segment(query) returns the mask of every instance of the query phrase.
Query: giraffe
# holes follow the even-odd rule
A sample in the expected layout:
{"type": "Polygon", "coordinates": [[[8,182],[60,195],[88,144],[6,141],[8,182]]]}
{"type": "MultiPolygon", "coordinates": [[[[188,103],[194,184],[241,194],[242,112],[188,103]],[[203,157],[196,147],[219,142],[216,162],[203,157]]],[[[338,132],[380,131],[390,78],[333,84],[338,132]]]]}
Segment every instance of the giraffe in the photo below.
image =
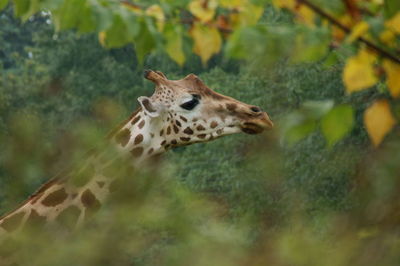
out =
{"type": "Polygon", "coordinates": [[[56,177],[43,185],[19,207],[0,218],[0,239],[12,236],[16,232],[20,232],[25,228],[33,225],[42,228],[54,225],[67,231],[71,231],[82,225],[84,221],[98,210],[112,193],[114,184],[121,180],[106,171],[109,164],[122,158],[128,159],[133,168],[140,168],[152,163],[151,158],[161,154],[172,148],[202,142],[207,142],[226,135],[242,132],[250,134],[257,134],[273,127],[273,123],[266,112],[262,111],[259,107],[246,104],[232,98],[220,94],[210,89],[193,73],[180,80],[170,80],[160,71],[146,70],[143,76],[155,84],[155,91],[151,97],[142,96],[138,98],[140,106],[131,116],[108,135],[108,142],[117,155],[112,158],[103,155],[108,153],[102,152],[91,155],[80,169],[56,177]]]}

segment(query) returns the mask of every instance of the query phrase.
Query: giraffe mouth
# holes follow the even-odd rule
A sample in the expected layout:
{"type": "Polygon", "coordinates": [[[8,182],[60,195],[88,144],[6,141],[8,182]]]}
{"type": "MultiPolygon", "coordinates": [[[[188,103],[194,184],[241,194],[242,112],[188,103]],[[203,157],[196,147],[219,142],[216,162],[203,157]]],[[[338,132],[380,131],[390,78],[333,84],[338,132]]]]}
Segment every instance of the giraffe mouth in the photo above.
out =
{"type": "Polygon", "coordinates": [[[263,132],[265,128],[261,126],[254,123],[251,123],[247,122],[243,124],[241,128],[244,133],[251,134],[259,134],[263,132]]]}
{"type": "Polygon", "coordinates": [[[273,123],[270,119],[268,115],[265,113],[264,112],[261,118],[251,122],[244,122],[241,126],[242,131],[248,134],[259,134],[263,132],[264,130],[273,128],[273,123]]]}

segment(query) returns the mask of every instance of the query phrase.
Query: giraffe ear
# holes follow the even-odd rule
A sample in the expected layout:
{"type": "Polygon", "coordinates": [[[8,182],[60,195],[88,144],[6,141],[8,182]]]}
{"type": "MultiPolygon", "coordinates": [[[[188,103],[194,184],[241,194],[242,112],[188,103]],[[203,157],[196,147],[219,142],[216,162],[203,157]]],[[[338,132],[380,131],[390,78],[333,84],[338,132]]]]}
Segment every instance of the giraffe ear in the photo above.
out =
{"type": "Polygon", "coordinates": [[[143,96],[142,96],[138,98],[138,100],[144,111],[147,114],[151,117],[158,117],[160,114],[160,110],[159,106],[154,105],[149,97],[143,96]]]}

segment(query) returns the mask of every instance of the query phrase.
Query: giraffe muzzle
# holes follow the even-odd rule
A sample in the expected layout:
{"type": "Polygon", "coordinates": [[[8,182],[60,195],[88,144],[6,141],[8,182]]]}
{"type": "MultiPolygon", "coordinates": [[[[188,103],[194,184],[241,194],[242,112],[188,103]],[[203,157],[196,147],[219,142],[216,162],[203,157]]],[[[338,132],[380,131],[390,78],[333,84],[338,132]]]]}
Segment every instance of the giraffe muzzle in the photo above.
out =
{"type": "Polygon", "coordinates": [[[262,112],[259,117],[250,121],[248,121],[244,122],[241,126],[241,128],[244,133],[251,134],[259,134],[263,132],[265,130],[272,129],[274,125],[273,124],[273,123],[266,112],[262,112]]]}

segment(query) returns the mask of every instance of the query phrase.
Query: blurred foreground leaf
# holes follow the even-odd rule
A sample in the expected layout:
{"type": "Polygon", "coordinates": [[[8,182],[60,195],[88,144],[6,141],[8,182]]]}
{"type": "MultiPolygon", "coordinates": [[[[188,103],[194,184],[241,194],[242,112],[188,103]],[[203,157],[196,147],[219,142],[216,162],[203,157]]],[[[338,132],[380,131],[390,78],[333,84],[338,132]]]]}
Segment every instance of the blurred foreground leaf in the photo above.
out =
{"type": "Polygon", "coordinates": [[[177,63],[181,66],[184,64],[185,60],[185,55],[183,51],[183,40],[182,31],[181,27],[175,27],[172,25],[167,25],[166,30],[165,28],[166,47],[166,51],[169,56],[177,63]]]}
{"type": "Polygon", "coordinates": [[[383,139],[391,130],[396,123],[396,121],[394,118],[390,109],[390,106],[387,100],[378,100],[371,105],[364,113],[364,122],[368,133],[374,145],[377,146],[381,143],[383,139]]]}
{"type": "Polygon", "coordinates": [[[372,86],[377,83],[378,80],[375,75],[373,63],[374,64],[376,60],[376,55],[372,54],[365,50],[361,50],[356,56],[349,58],[344,69],[343,80],[349,93],[362,90],[372,86]]]}
{"type": "Polygon", "coordinates": [[[6,7],[8,3],[8,0],[0,0],[0,11],[6,7]]]}
{"type": "Polygon", "coordinates": [[[384,68],[386,72],[387,78],[386,83],[392,96],[397,99],[400,95],[400,65],[396,64],[391,61],[387,60],[384,60],[383,65],[384,68]]]}
{"type": "Polygon", "coordinates": [[[288,115],[285,120],[283,124],[283,134],[286,141],[290,144],[294,144],[307,136],[316,130],[318,125],[318,121],[327,113],[332,109],[334,103],[330,100],[325,101],[308,101],[304,103],[302,107],[288,115]]]}
{"type": "Polygon", "coordinates": [[[324,116],[321,122],[322,131],[328,143],[328,146],[332,146],[350,132],[353,127],[354,123],[354,111],[350,105],[340,105],[334,107],[331,111],[324,116]]]}
{"type": "Polygon", "coordinates": [[[193,50],[196,54],[200,56],[203,64],[205,64],[211,57],[213,55],[219,52],[221,48],[222,43],[222,39],[217,29],[213,27],[203,25],[199,23],[195,23],[189,32],[195,42],[193,50]]]}

